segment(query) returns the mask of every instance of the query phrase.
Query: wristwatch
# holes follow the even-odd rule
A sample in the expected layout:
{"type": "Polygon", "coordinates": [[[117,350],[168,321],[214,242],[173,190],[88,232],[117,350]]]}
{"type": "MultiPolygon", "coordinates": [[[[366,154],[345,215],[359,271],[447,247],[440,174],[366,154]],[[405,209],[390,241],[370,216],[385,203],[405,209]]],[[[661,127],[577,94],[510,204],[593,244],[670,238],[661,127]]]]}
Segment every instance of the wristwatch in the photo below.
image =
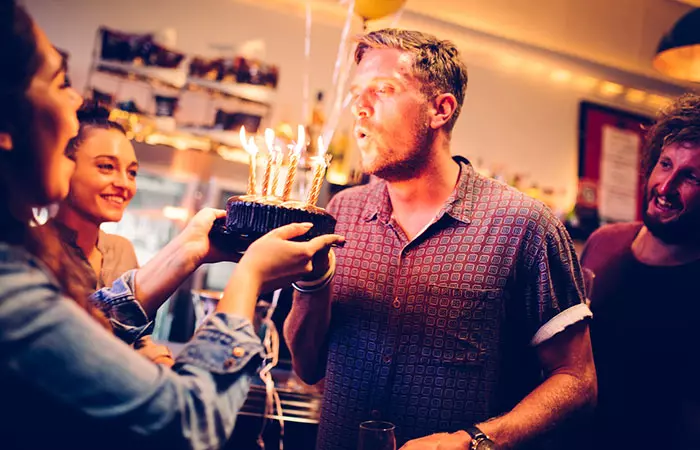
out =
{"type": "Polygon", "coordinates": [[[471,442],[469,450],[497,450],[497,447],[494,441],[493,441],[484,433],[480,429],[475,426],[470,426],[464,430],[472,437],[471,442]]]}

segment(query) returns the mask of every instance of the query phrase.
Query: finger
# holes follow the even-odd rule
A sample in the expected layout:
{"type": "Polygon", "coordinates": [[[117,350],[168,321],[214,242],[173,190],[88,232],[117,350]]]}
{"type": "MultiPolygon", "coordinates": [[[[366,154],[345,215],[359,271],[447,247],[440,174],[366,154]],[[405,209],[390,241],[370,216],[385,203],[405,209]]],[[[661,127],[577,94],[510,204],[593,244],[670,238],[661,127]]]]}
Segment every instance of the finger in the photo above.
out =
{"type": "Polygon", "coordinates": [[[309,223],[294,223],[287,225],[283,226],[268,232],[266,236],[276,237],[281,239],[288,240],[302,235],[312,228],[313,224],[309,223]]]}
{"type": "Polygon", "coordinates": [[[211,223],[216,219],[221,218],[226,216],[226,212],[225,210],[210,208],[207,207],[202,209],[196,213],[193,219],[193,222],[199,221],[198,220],[211,223]]]}
{"type": "Polygon", "coordinates": [[[205,217],[209,220],[212,220],[212,215],[214,219],[216,219],[221,218],[226,216],[226,211],[221,209],[209,208],[204,208],[197,214],[203,217],[205,217]]]}
{"type": "Polygon", "coordinates": [[[314,253],[315,253],[325,248],[329,248],[333,245],[341,246],[345,242],[345,238],[343,236],[335,234],[329,234],[320,236],[319,236],[309,241],[308,244],[311,248],[314,253]]]}
{"type": "Polygon", "coordinates": [[[226,214],[226,210],[219,209],[209,208],[213,213],[217,219],[220,218],[225,217],[227,213],[226,214]]]}

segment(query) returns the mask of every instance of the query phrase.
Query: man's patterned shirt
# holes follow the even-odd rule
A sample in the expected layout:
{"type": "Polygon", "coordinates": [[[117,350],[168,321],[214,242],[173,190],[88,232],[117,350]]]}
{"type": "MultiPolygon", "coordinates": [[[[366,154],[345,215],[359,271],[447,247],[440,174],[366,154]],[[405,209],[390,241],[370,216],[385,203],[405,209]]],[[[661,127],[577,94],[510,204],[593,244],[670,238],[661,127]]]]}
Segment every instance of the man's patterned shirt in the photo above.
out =
{"type": "Polygon", "coordinates": [[[336,231],[347,238],[345,248],[336,249],[337,265],[333,288],[332,318],[328,336],[327,372],[318,441],[319,450],[356,449],[359,422],[373,419],[388,420],[396,425],[398,447],[408,440],[441,431],[455,431],[508,411],[544,379],[534,347],[570,325],[591,315],[583,300],[583,284],[580,269],[571,240],[560,221],[543,204],[499,182],[479,175],[465,159],[456,157],[461,169],[455,189],[431,225],[410,242],[392,217],[392,209],[385,180],[342,191],[333,198],[327,210],[338,220],[336,231]]]}

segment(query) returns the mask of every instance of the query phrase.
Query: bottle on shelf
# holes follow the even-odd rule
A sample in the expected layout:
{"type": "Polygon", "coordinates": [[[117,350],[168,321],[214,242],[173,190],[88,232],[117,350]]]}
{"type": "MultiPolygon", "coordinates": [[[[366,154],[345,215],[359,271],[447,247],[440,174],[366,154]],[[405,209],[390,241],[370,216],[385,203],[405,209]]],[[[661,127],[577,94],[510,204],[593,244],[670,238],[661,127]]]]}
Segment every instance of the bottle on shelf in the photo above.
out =
{"type": "Polygon", "coordinates": [[[350,173],[351,171],[349,153],[349,132],[346,128],[337,131],[334,135],[332,140],[328,148],[328,154],[331,155],[331,163],[328,170],[327,177],[328,181],[337,185],[344,185],[355,184],[350,173]]]}
{"type": "MultiPolygon", "coordinates": [[[[318,138],[321,134],[326,120],[324,110],[324,91],[318,91],[314,102],[307,127],[308,143],[308,151],[310,155],[315,155],[318,153],[317,142],[318,138]]],[[[330,143],[326,143],[327,146],[330,143]]]]}

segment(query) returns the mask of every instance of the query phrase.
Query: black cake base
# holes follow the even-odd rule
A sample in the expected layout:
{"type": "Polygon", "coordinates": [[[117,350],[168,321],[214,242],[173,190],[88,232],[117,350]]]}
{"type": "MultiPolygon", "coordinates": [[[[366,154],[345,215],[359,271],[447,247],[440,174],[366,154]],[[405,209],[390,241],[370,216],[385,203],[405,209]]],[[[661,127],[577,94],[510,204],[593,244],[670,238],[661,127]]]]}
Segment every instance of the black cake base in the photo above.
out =
{"type": "Polygon", "coordinates": [[[218,247],[227,251],[242,252],[254,241],[275,228],[289,224],[307,222],[313,223],[313,227],[305,234],[294,239],[298,241],[306,241],[325,234],[331,234],[335,231],[336,220],[323,209],[300,202],[282,202],[278,199],[253,196],[235,196],[228,199],[226,208],[227,214],[225,219],[217,219],[210,235],[213,243],[218,247]]]}

